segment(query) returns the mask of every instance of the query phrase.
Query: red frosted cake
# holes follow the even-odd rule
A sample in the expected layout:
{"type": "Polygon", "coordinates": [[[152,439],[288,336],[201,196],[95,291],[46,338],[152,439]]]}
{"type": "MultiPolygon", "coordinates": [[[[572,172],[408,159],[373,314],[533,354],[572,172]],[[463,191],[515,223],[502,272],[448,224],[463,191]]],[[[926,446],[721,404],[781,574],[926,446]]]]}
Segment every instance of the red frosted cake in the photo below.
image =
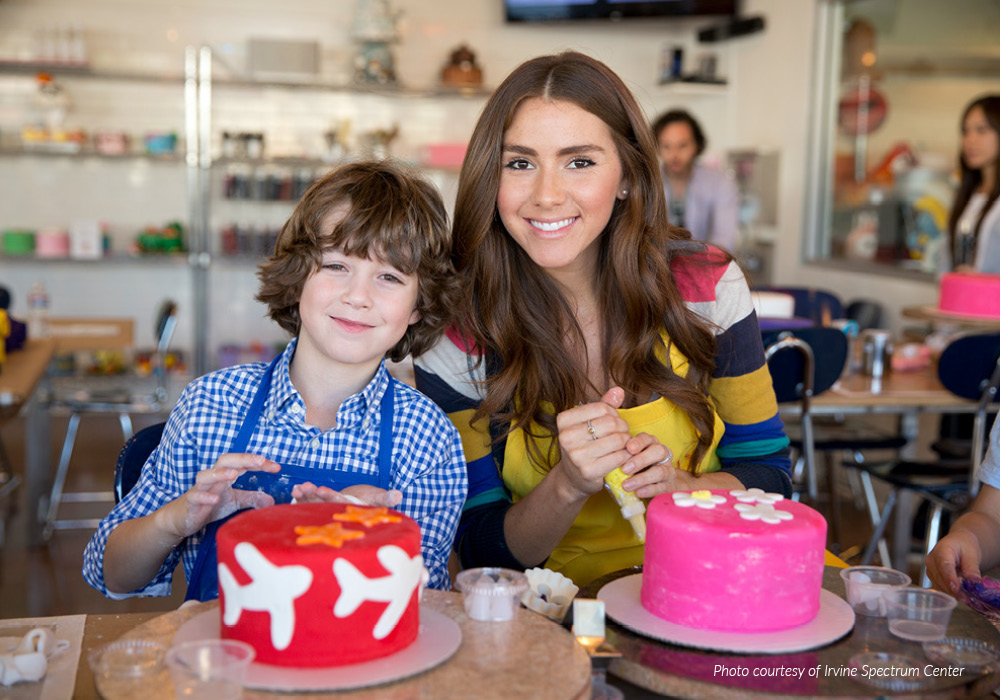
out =
{"type": "Polygon", "coordinates": [[[942,311],[962,315],[989,318],[1000,318],[1000,275],[971,272],[947,273],[941,276],[938,308],[942,311]]]}
{"type": "Polygon", "coordinates": [[[411,645],[418,635],[420,591],[428,579],[420,551],[420,532],[417,523],[403,514],[382,508],[324,503],[279,505],[245,512],[220,527],[217,537],[222,637],[247,642],[256,649],[256,662],[287,667],[329,667],[360,663],[390,655],[411,645]]]}
{"type": "Polygon", "coordinates": [[[678,492],[662,494],[653,499],[647,511],[647,532],[640,600],[645,609],[666,621],[694,628],[734,632],[758,632],[788,629],[811,621],[818,612],[823,573],[827,525],[825,519],[812,508],[757,489],[678,492]]]}

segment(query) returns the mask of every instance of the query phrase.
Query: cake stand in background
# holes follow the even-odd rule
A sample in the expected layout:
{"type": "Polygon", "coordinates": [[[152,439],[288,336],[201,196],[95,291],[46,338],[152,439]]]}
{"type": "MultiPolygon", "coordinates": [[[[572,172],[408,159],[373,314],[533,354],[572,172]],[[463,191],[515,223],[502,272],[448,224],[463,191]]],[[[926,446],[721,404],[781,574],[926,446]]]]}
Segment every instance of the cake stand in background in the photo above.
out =
{"type": "MultiPolygon", "coordinates": [[[[857,617],[853,629],[847,635],[820,648],[778,653],[735,653],[692,648],[658,640],[636,632],[617,622],[609,605],[606,641],[623,656],[611,662],[608,670],[609,682],[614,684],[618,678],[657,694],[675,697],[707,697],[727,699],[771,698],[775,696],[856,697],[874,697],[885,694],[884,689],[833,673],[833,669],[848,669],[852,658],[861,653],[875,651],[909,658],[921,666],[934,663],[926,657],[920,643],[901,640],[890,635],[885,618],[857,617]],[[818,667],[824,671],[811,678],[807,671],[818,667]],[[802,669],[801,677],[795,675],[795,669],[802,669]]],[[[1000,685],[1000,673],[974,673],[969,669],[958,677],[921,677],[920,688],[911,692],[921,696],[930,695],[953,698],[981,697],[1000,685]]],[[[995,646],[1000,645],[1000,633],[982,616],[965,606],[959,606],[952,617],[946,636],[975,639],[995,646]]],[[[642,572],[640,567],[608,574],[582,588],[578,598],[599,598],[601,590],[615,581],[642,572]]],[[[838,568],[825,567],[823,590],[840,598],[846,597],[838,568]]],[[[780,572],[776,572],[774,585],[780,585],[780,572]]]]}

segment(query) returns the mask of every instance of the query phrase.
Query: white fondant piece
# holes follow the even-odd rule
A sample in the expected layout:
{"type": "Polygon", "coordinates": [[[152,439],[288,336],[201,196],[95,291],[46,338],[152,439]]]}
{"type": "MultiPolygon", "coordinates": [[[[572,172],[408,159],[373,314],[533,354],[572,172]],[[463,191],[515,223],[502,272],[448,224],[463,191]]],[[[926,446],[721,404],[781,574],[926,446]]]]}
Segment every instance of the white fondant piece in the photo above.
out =
{"type": "Polygon", "coordinates": [[[333,571],[342,590],[333,609],[335,617],[349,617],[364,601],[389,602],[372,631],[374,639],[383,639],[395,629],[408,605],[414,590],[421,586],[426,574],[421,555],[411,557],[401,548],[395,545],[387,545],[380,548],[376,555],[381,565],[390,573],[386,577],[368,578],[346,559],[339,558],[333,561],[333,571]]]}
{"type": "Polygon", "coordinates": [[[282,650],[289,646],[295,630],[294,601],[308,590],[312,582],[312,573],[307,567],[294,565],[284,566],[275,566],[250,542],[241,542],[234,547],[234,555],[241,568],[252,579],[248,585],[240,586],[233,574],[225,564],[220,564],[218,568],[219,585],[225,596],[224,623],[230,626],[236,624],[244,610],[269,612],[271,626],[271,640],[275,649],[282,650]]]}
{"type": "Polygon", "coordinates": [[[35,682],[41,680],[45,675],[47,668],[47,659],[45,654],[41,652],[32,652],[22,651],[18,652],[0,655],[0,684],[7,686],[20,682],[35,682]]]}
{"type": "Polygon", "coordinates": [[[675,503],[678,507],[690,507],[695,506],[706,509],[714,509],[717,504],[722,504],[726,502],[726,497],[716,494],[712,494],[707,491],[703,492],[709,495],[703,496],[695,496],[694,494],[699,492],[673,492],[672,496],[675,503]]]}
{"type": "Polygon", "coordinates": [[[776,510],[773,505],[761,502],[752,505],[748,503],[738,503],[733,507],[740,513],[740,517],[747,520],[758,520],[770,524],[777,524],[784,520],[792,520],[794,516],[790,512],[776,510]]]}
{"type": "Polygon", "coordinates": [[[855,614],[848,602],[826,589],[820,591],[820,607],[817,616],[809,622],[793,628],[771,632],[749,633],[724,632],[698,629],[672,623],[655,616],[643,607],[640,601],[642,573],[620,578],[602,587],[596,598],[604,602],[608,616],[625,627],[640,635],[683,646],[718,651],[757,654],[785,653],[819,648],[835,641],[846,635],[854,626],[855,614]]]}
{"type": "MultiPolygon", "coordinates": [[[[451,658],[461,645],[462,637],[461,629],[455,621],[435,610],[422,606],[420,610],[420,626],[417,639],[413,644],[394,654],[367,662],[330,668],[296,668],[272,666],[255,661],[250,664],[244,683],[245,687],[263,690],[312,692],[319,691],[336,691],[368,687],[400,680],[421,673],[437,666],[451,658]]],[[[173,643],[220,638],[220,624],[218,610],[212,609],[199,614],[182,625],[174,637],[173,643]]]]}
{"type": "Polygon", "coordinates": [[[754,503],[773,504],[783,500],[784,496],[781,494],[770,492],[765,492],[761,489],[757,488],[752,488],[748,490],[733,490],[728,493],[742,503],[754,503]]]}

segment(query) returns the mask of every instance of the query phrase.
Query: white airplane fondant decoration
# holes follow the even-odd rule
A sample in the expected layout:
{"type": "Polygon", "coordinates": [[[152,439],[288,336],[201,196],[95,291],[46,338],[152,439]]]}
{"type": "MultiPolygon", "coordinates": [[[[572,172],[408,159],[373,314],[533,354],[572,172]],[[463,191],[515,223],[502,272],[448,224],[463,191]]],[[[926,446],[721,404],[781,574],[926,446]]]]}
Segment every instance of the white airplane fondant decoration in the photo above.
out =
{"type": "Polygon", "coordinates": [[[223,623],[229,626],[235,625],[244,610],[253,611],[269,612],[271,624],[271,642],[275,649],[283,650],[290,644],[295,628],[294,600],[304,594],[310,587],[313,577],[312,572],[306,567],[297,565],[275,566],[250,542],[240,542],[234,548],[235,559],[251,579],[249,584],[241,587],[225,563],[218,566],[220,589],[224,592],[226,601],[223,623]]]}
{"type": "Polygon", "coordinates": [[[378,550],[377,557],[381,565],[390,573],[386,577],[368,578],[346,559],[338,558],[333,562],[333,571],[341,590],[333,612],[336,617],[349,617],[364,601],[385,602],[389,603],[374,627],[372,633],[375,639],[383,639],[395,628],[406,609],[414,590],[426,583],[428,576],[420,554],[411,558],[403,549],[395,545],[385,545],[378,550]]]}

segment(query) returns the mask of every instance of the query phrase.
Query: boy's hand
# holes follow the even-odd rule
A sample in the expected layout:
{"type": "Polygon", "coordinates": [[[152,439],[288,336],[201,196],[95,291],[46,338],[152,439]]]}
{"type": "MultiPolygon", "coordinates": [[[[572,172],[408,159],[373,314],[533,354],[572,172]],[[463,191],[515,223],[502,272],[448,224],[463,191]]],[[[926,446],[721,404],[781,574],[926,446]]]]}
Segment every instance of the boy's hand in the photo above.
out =
{"type": "Polygon", "coordinates": [[[292,495],[296,502],[316,502],[349,503],[379,507],[393,508],[402,502],[402,493],[396,489],[385,490],[375,486],[361,484],[348,487],[339,492],[324,486],[319,487],[309,482],[293,486],[292,495]]]}
{"type": "Polygon", "coordinates": [[[186,506],[180,513],[176,527],[178,535],[183,538],[196,533],[209,523],[223,518],[243,508],[255,508],[273,505],[274,501],[270,495],[256,491],[246,491],[232,488],[232,484],[243,472],[254,470],[274,473],[280,471],[280,465],[259,455],[240,453],[222,454],[213,467],[197,474],[195,484],[176,501],[186,506]]]}

